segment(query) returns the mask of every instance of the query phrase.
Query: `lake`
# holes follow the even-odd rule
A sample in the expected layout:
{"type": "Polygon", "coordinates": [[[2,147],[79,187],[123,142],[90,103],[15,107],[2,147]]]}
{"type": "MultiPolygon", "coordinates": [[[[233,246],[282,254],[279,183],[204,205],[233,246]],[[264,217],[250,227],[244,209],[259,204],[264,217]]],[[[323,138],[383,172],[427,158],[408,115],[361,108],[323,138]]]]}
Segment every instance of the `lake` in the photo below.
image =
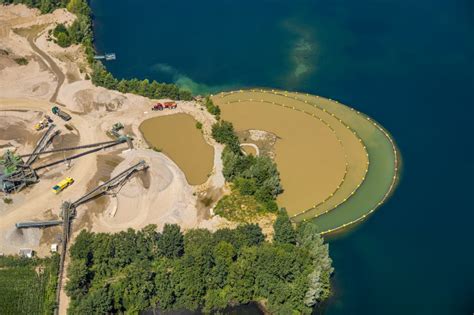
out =
{"type": "Polygon", "coordinates": [[[176,82],[191,89],[196,93],[216,92],[235,88],[260,86],[303,91],[335,99],[373,117],[391,132],[402,153],[403,167],[401,182],[393,197],[366,221],[353,230],[330,240],[330,249],[336,271],[333,279],[335,295],[325,307],[323,314],[471,314],[474,310],[474,258],[472,225],[474,221],[472,123],[474,99],[474,2],[469,0],[440,1],[364,0],[320,0],[162,1],[91,0],[95,17],[96,48],[101,52],[116,52],[117,60],[107,64],[108,69],[119,78],[137,77],[176,82]]]}

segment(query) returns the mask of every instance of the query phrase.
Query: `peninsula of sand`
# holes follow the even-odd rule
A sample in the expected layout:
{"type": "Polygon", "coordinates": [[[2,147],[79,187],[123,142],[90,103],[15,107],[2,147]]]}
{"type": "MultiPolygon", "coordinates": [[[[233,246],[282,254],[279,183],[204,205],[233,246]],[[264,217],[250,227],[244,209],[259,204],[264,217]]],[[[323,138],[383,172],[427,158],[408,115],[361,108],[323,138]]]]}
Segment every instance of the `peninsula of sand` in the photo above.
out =
{"type": "MultiPolygon", "coordinates": [[[[95,86],[86,78],[90,70],[81,46],[75,45],[62,49],[50,39],[50,31],[59,23],[70,24],[76,17],[64,9],[42,15],[36,10],[20,5],[0,6],[0,156],[8,150],[21,156],[30,153],[44,132],[35,130],[34,126],[46,115],[52,116],[59,133],[51,144],[53,150],[111,141],[110,129],[119,122],[124,128],[119,132],[133,138],[133,146],[117,145],[70,161],[61,150],[42,155],[35,163],[44,165],[53,160],[64,159],[64,163],[38,169],[39,182],[13,194],[1,193],[0,210],[0,253],[18,253],[19,248],[32,248],[40,255],[48,254],[51,244],[60,241],[61,227],[41,229],[17,229],[15,224],[22,221],[49,220],[59,219],[63,201],[73,201],[142,159],[148,164],[147,172],[130,178],[127,184],[99,199],[87,203],[78,208],[73,227],[73,237],[83,228],[101,232],[115,232],[155,224],[161,229],[165,223],[177,223],[184,229],[199,227],[214,229],[235,224],[213,213],[213,207],[220,197],[228,193],[229,189],[222,174],[222,146],[211,138],[211,127],[217,119],[207,112],[200,100],[177,101],[177,108],[160,111],[152,111],[153,104],[172,100],[154,100],[132,94],[125,94],[95,86]],[[74,178],[74,183],[58,196],[52,193],[50,188],[66,177],[74,178]],[[53,105],[69,113],[72,119],[66,122],[51,113],[53,105]]],[[[322,233],[337,231],[364,219],[386,200],[396,185],[399,166],[398,150],[390,135],[376,122],[358,111],[332,100],[308,94],[267,89],[253,89],[216,94],[211,99],[222,109],[221,119],[233,122],[246,154],[267,154],[277,163],[284,191],[277,199],[279,206],[286,208],[294,221],[315,220],[322,233]]],[[[271,226],[271,217],[256,220],[265,229],[271,226]]]]}

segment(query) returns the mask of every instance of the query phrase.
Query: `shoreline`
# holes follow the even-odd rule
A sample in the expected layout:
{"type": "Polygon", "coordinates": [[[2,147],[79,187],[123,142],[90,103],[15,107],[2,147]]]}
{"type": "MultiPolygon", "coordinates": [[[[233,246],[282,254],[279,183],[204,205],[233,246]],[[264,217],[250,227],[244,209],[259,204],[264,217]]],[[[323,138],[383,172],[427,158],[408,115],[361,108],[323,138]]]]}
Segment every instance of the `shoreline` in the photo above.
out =
{"type": "Polygon", "coordinates": [[[396,161],[395,165],[396,170],[390,187],[386,194],[376,207],[372,209],[364,215],[355,220],[352,221],[347,224],[334,229],[329,230],[321,232],[322,235],[330,237],[349,232],[367,219],[377,210],[387,202],[388,202],[395,192],[400,182],[402,173],[402,156],[398,147],[393,140],[395,157],[396,161]]]}
{"type": "MultiPolygon", "coordinates": [[[[358,224],[364,221],[380,207],[386,202],[387,202],[394,193],[399,183],[400,176],[401,172],[401,160],[402,156],[398,147],[394,139],[391,135],[387,129],[386,129],[379,123],[368,115],[359,111],[354,108],[333,99],[324,97],[324,98],[337,104],[348,108],[368,120],[377,128],[382,132],[391,144],[394,155],[394,175],[390,187],[384,195],[382,199],[378,202],[376,206],[371,209],[365,214],[356,219],[335,228],[327,230],[321,232],[321,235],[326,235],[330,236],[333,234],[348,232],[348,230],[354,227],[358,224]]],[[[296,94],[301,94],[303,93],[297,92],[293,92],[296,94]]]]}
{"type": "MultiPolygon", "coordinates": [[[[381,206],[390,199],[390,198],[394,193],[399,183],[400,171],[401,171],[400,166],[401,154],[396,143],[390,133],[379,123],[368,115],[359,111],[354,108],[333,99],[317,95],[315,96],[334,102],[339,105],[348,108],[352,111],[356,111],[357,114],[363,117],[370,122],[384,134],[391,144],[394,155],[394,175],[390,187],[384,195],[382,199],[378,202],[376,206],[371,209],[365,214],[356,219],[335,228],[323,231],[319,234],[329,236],[334,233],[342,233],[347,232],[346,229],[350,229],[359,223],[361,223],[377,210],[381,206]]],[[[296,94],[300,94],[313,95],[313,94],[297,92],[298,91],[291,91],[291,92],[296,94]]],[[[314,219],[325,214],[321,214],[313,218],[314,219]]],[[[286,93],[290,91],[281,91],[286,93]]],[[[329,213],[329,211],[325,213],[329,213]]]]}
{"type": "MultiPolygon", "coordinates": [[[[315,96],[313,97],[320,98],[344,107],[353,112],[356,112],[358,116],[368,121],[384,135],[385,139],[389,141],[391,146],[391,150],[394,158],[394,166],[393,164],[394,173],[389,187],[382,197],[377,203],[375,207],[371,207],[367,212],[355,219],[333,228],[319,232],[323,235],[331,235],[339,233],[343,233],[348,229],[362,222],[366,219],[388,200],[394,193],[398,184],[401,172],[401,154],[394,139],[388,131],[379,123],[366,114],[358,111],[354,108],[332,99],[317,95],[302,92],[265,88],[254,88],[250,89],[245,89],[229,91],[224,91],[214,95],[215,97],[224,96],[241,92],[249,91],[254,92],[271,93],[286,97],[290,99],[296,99],[302,101],[302,99],[288,95],[289,92],[298,95],[315,96]]],[[[338,204],[334,207],[310,218],[301,220],[302,221],[309,220],[313,220],[319,217],[330,214],[331,212],[357,194],[358,189],[365,183],[370,167],[366,169],[363,179],[352,193],[343,202],[338,204]]],[[[356,131],[348,123],[343,121],[329,110],[327,112],[331,114],[338,119],[348,128],[353,132],[356,137],[364,143],[356,131]]],[[[307,104],[318,108],[326,112],[326,108],[309,101],[303,101],[307,104]]],[[[313,207],[290,217],[294,219],[314,209],[313,207]]],[[[322,204],[332,197],[330,196],[318,205],[322,204]]],[[[369,157],[370,163],[370,155],[366,148],[366,153],[369,157]]],[[[305,112],[300,109],[292,109],[305,112]]]]}

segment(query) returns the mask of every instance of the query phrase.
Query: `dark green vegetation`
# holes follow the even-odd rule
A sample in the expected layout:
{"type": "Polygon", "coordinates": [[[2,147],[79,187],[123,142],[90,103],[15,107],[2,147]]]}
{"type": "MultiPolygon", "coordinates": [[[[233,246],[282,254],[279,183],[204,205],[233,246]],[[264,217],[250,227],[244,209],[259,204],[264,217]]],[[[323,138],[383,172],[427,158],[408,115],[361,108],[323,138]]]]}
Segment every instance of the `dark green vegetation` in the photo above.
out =
{"type": "MultiPolygon", "coordinates": [[[[129,230],[115,234],[98,234],[82,231],[70,249],[71,261],[68,272],[69,281],[65,289],[71,298],[69,313],[74,314],[136,313],[149,308],[202,310],[206,313],[253,301],[263,302],[273,314],[310,314],[312,307],[330,294],[329,279],[332,269],[327,247],[311,224],[301,225],[294,233],[296,238],[290,242],[281,241],[270,243],[266,241],[258,225],[246,224],[234,229],[222,229],[213,233],[203,229],[190,230],[184,236],[177,225],[166,225],[162,233],[156,232],[156,226],[150,225],[140,231],[129,230]]],[[[284,232],[279,232],[280,225],[275,225],[276,233],[284,232]]]]}
{"type": "Polygon", "coordinates": [[[268,212],[276,212],[278,207],[275,201],[276,196],[283,191],[280,182],[279,173],[275,164],[268,156],[256,156],[243,154],[241,150],[239,141],[230,122],[224,121],[220,121],[212,126],[212,136],[216,141],[225,145],[222,155],[223,163],[223,174],[227,181],[232,182],[233,194],[223,197],[216,206],[216,213],[231,220],[243,221],[253,215],[268,212]]]}
{"type": "Polygon", "coordinates": [[[192,94],[188,91],[180,89],[176,84],[158,83],[156,80],[151,82],[147,79],[141,80],[135,79],[137,78],[126,80],[127,79],[118,80],[109,72],[108,72],[100,61],[95,61],[92,65],[92,73],[91,75],[92,81],[95,85],[104,87],[110,89],[117,90],[123,93],[131,93],[141,95],[150,98],[166,98],[182,100],[192,100],[192,94]]]}
{"type": "Polygon", "coordinates": [[[26,58],[22,57],[18,58],[15,58],[14,61],[19,65],[26,65],[28,64],[28,60],[26,58]]]}
{"type": "Polygon", "coordinates": [[[49,13],[58,8],[65,8],[76,15],[77,19],[68,27],[62,24],[57,25],[53,32],[53,35],[57,44],[62,47],[67,47],[73,44],[82,44],[86,53],[89,64],[92,69],[91,77],[92,81],[95,85],[119,91],[123,93],[131,93],[141,95],[150,98],[166,98],[182,100],[191,100],[192,96],[191,92],[181,89],[176,84],[158,83],[157,81],[139,80],[135,78],[127,80],[126,79],[118,80],[109,72],[105,68],[101,62],[93,59],[96,53],[93,44],[93,37],[91,17],[91,10],[86,0],[0,0],[0,4],[25,4],[30,7],[39,8],[42,13],[49,13]]]}
{"type": "Polygon", "coordinates": [[[52,257],[43,259],[33,258],[35,259],[22,258],[10,256],[0,257],[0,314],[53,314],[55,306],[55,297],[59,264],[59,255],[55,254],[52,257]]]}
{"type": "Polygon", "coordinates": [[[217,120],[219,120],[221,111],[219,107],[220,106],[215,105],[212,100],[209,96],[206,96],[204,104],[209,113],[210,113],[215,116],[216,116],[217,120]]]}
{"type": "Polygon", "coordinates": [[[65,7],[69,1],[70,0],[0,0],[0,4],[6,4],[4,5],[13,4],[24,4],[29,7],[32,8],[36,8],[40,10],[43,14],[52,12],[56,9],[65,7]]]}

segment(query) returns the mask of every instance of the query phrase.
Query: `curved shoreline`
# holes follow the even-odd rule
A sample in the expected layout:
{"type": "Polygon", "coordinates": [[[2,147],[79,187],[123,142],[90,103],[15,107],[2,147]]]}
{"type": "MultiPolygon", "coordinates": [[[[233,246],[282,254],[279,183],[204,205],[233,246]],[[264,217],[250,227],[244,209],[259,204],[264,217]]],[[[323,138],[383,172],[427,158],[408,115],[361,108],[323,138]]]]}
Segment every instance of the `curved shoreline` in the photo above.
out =
{"type": "MultiPolygon", "coordinates": [[[[391,183],[387,191],[382,198],[375,207],[371,208],[368,212],[356,219],[348,222],[335,228],[326,230],[321,232],[322,235],[332,234],[335,233],[340,232],[361,222],[366,219],[388,200],[393,194],[399,182],[400,172],[400,164],[401,156],[400,151],[397,146],[393,138],[390,134],[382,125],[372,118],[365,114],[358,111],[351,107],[341,103],[335,100],[327,98],[327,100],[331,101],[348,108],[352,111],[356,111],[357,114],[371,122],[378,130],[382,132],[391,144],[394,156],[394,175],[392,179],[391,183]]],[[[312,219],[314,220],[318,217],[325,215],[323,214],[312,219]]],[[[296,92],[291,92],[296,94],[300,94],[302,93],[296,92]]],[[[308,92],[304,94],[309,95],[308,92]]]]}
{"type": "MultiPolygon", "coordinates": [[[[229,101],[223,104],[231,104],[243,102],[248,101],[253,101],[283,107],[283,108],[298,111],[303,113],[311,117],[320,121],[330,129],[335,136],[344,151],[344,146],[342,146],[342,141],[332,126],[326,121],[312,113],[310,113],[304,110],[297,109],[293,106],[288,105],[261,99],[260,100],[250,99],[241,99],[234,101],[229,101]]],[[[289,217],[292,218],[305,213],[323,204],[334,196],[344,183],[348,173],[347,154],[344,158],[345,162],[344,172],[340,182],[336,187],[325,199],[320,201],[312,207],[308,209],[293,215],[289,217]]],[[[221,93],[223,97],[232,93],[221,93]]]]}
{"type": "MultiPolygon", "coordinates": [[[[400,176],[400,166],[401,154],[393,138],[387,130],[379,123],[365,114],[358,111],[353,108],[332,99],[306,93],[294,92],[272,89],[251,89],[247,90],[241,90],[218,93],[223,96],[248,91],[253,92],[270,93],[291,99],[294,99],[315,107],[328,113],[335,117],[348,128],[350,129],[363,144],[370,161],[370,155],[367,150],[366,145],[358,134],[348,123],[343,121],[329,110],[313,102],[301,99],[298,95],[312,96],[317,98],[321,98],[334,103],[356,113],[361,118],[371,123],[378,131],[382,133],[385,139],[389,141],[393,155],[394,162],[393,169],[393,177],[387,190],[379,201],[375,201],[376,205],[372,207],[366,212],[355,219],[332,228],[323,230],[321,234],[325,235],[340,232],[364,220],[384,203],[388,200],[395,190],[400,176]],[[288,93],[297,94],[292,98],[288,93]]],[[[353,196],[357,195],[357,191],[366,181],[370,168],[367,167],[363,179],[349,196],[344,201],[337,204],[323,213],[318,214],[311,218],[301,220],[301,221],[312,220],[326,215],[330,215],[332,211],[336,209],[341,205],[349,201],[353,196]]],[[[298,217],[314,209],[314,207],[290,217],[294,220],[298,217]]],[[[299,109],[289,106],[284,106],[306,113],[304,110],[299,109]]],[[[255,99],[254,101],[267,102],[264,100],[259,100],[255,99]]],[[[330,195],[323,203],[332,197],[330,195]]],[[[308,113],[307,114],[315,116],[314,114],[308,113]]]]}

